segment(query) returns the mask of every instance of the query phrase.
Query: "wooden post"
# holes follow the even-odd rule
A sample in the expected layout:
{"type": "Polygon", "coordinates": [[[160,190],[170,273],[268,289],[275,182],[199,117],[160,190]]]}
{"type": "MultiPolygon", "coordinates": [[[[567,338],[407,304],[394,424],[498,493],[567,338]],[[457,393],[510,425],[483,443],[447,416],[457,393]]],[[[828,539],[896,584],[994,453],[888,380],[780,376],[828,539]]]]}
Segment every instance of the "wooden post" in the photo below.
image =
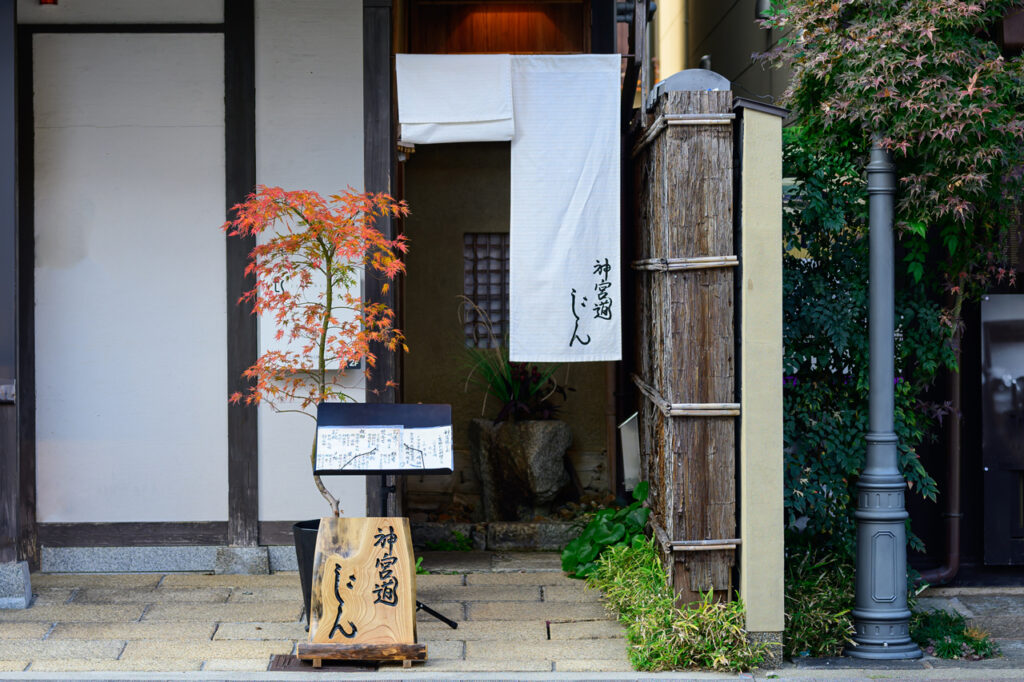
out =
{"type": "MultiPolygon", "coordinates": [[[[365,191],[392,193],[395,174],[395,155],[396,143],[393,116],[392,89],[392,0],[363,0],[363,59],[364,179],[365,191]]],[[[366,402],[393,403],[398,401],[395,385],[399,382],[400,360],[398,353],[386,349],[383,344],[373,343],[370,348],[378,360],[367,383],[366,402]]],[[[401,515],[401,478],[391,475],[372,475],[366,477],[366,515],[401,515]]],[[[387,304],[401,318],[396,286],[383,290],[384,281],[368,276],[364,283],[364,297],[367,302],[387,304]]],[[[396,237],[396,222],[386,216],[376,220],[375,226],[388,240],[396,237]]]]}
{"type": "MultiPolygon", "coordinates": [[[[232,206],[244,201],[256,186],[255,105],[255,9],[252,0],[230,0],[225,3],[225,85],[226,207],[228,220],[235,218],[232,206]]],[[[258,546],[258,411],[256,405],[230,405],[228,409],[228,494],[229,500],[228,543],[233,546],[258,546]]],[[[256,362],[258,355],[258,326],[250,304],[238,304],[241,294],[255,284],[255,276],[245,276],[249,253],[256,245],[256,236],[242,237],[226,237],[227,320],[227,394],[248,389],[250,382],[242,378],[243,371],[256,362]]]]}
{"type": "Polygon", "coordinates": [[[634,152],[637,205],[637,272],[640,343],[635,381],[641,392],[641,447],[645,478],[651,485],[652,522],[679,602],[694,602],[701,592],[713,590],[717,599],[729,599],[736,546],[735,420],[739,412],[735,391],[733,278],[736,263],[733,239],[733,168],[732,95],[724,78],[721,90],[687,90],[686,71],[670,80],[652,110],[653,123],[640,133],[634,152]]]}
{"type": "Polygon", "coordinates": [[[16,108],[15,3],[11,0],[1,0],[0,5],[0,98],[0,564],[14,562],[20,559],[18,547],[20,536],[20,459],[16,412],[14,401],[18,335],[17,312],[17,249],[16,108]]]}

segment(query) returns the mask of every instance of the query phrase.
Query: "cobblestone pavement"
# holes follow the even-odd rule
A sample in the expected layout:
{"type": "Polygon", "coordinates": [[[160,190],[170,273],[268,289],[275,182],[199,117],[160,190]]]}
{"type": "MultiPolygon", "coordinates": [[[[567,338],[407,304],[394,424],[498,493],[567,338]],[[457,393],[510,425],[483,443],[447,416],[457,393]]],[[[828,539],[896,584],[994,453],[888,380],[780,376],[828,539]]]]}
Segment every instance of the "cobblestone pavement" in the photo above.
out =
{"type": "MultiPolygon", "coordinates": [[[[31,581],[35,599],[31,609],[0,612],[0,672],[67,673],[92,671],[115,672],[266,671],[273,654],[294,654],[297,643],[308,637],[300,620],[301,590],[296,572],[265,575],[153,574],[34,574],[31,581]]],[[[417,615],[419,641],[428,644],[428,661],[414,668],[438,672],[573,672],[630,671],[622,629],[600,604],[599,595],[561,573],[557,553],[425,553],[424,565],[436,573],[417,576],[417,598],[460,625],[454,630],[421,611],[417,615]]],[[[380,669],[402,670],[389,664],[380,669]]]]}

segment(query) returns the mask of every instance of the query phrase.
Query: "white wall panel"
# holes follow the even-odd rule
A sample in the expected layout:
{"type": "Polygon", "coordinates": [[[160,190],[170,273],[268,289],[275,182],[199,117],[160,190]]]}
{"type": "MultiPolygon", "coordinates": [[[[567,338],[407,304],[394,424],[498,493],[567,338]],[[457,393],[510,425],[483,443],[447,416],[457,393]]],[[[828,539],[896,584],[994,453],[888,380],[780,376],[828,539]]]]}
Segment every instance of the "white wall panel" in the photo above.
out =
{"type": "Polygon", "coordinates": [[[223,0],[59,0],[58,5],[40,5],[39,0],[17,0],[18,23],[50,24],[61,23],[217,23],[223,22],[223,0]]]}
{"type": "Polygon", "coordinates": [[[39,520],[44,522],[225,520],[227,516],[227,454],[225,244],[218,226],[223,221],[224,179],[223,38],[219,35],[39,34],[34,45],[36,128],[35,186],[36,276],[37,472],[39,520]]]}
{"type": "MultiPolygon", "coordinates": [[[[260,184],[288,189],[313,189],[327,196],[349,186],[360,189],[363,183],[362,58],[362,13],[360,0],[256,0],[256,63],[257,179],[260,184]]],[[[276,414],[264,406],[260,412],[259,504],[261,520],[294,520],[326,515],[330,510],[313,485],[308,457],[314,432],[312,420],[296,414],[276,414]]],[[[335,477],[324,480],[340,500],[347,516],[362,516],[366,508],[363,477],[335,477]]],[[[274,330],[268,325],[260,325],[260,350],[271,346],[274,330]]],[[[353,395],[362,400],[361,390],[353,395]]]]}

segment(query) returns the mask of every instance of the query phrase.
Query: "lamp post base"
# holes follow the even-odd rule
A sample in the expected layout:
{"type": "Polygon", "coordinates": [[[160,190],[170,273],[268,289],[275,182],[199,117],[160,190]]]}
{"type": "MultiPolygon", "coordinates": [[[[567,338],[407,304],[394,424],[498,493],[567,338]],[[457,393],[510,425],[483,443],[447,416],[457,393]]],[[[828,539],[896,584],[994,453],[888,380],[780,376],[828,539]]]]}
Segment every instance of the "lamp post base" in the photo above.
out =
{"type": "Polygon", "coordinates": [[[852,658],[871,660],[912,660],[921,658],[923,654],[919,646],[912,641],[903,643],[885,644],[878,644],[874,643],[848,647],[844,650],[844,654],[852,658]]]}

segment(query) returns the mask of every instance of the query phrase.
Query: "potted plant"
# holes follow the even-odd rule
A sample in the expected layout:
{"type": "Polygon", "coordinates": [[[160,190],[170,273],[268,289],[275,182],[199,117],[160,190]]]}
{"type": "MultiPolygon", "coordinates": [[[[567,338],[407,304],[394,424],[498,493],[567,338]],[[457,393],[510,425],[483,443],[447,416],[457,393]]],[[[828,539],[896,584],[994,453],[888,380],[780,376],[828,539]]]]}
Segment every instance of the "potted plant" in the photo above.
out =
{"type": "MultiPolygon", "coordinates": [[[[325,198],[310,190],[286,191],[278,187],[259,186],[244,202],[234,207],[235,217],[221,227],[229,236],[257,237],[257,245],[250,251],[246,275],[254,278],[254,285],[240,297],[239,303],[248,302],[265,323],[274,324],[278,348],[266,349],[242,375],[251,382],[247,390],[230,395],[231,403],[253,405],[265,403],[278,412],[299,412],[316,420],[316,406],[322,402],[353,400],[342,383],[347,364],[362,362],[367,376],[377,361],[370,344],[379,343],[389,350],[406,349],[402,333],[394,327],[394,312],[384,304],[363,302],[358,287],[360,270],[391,281],[405,269],[400,256],[408,250],[403,236],[390,240],[373,226],[378,217],[404,217],[408,212],[406,205],[384,194],[345,192],[325,198]]],[[[318,521],[295,524],[297,553],[308,614],[313,551],[318,521]]],[[[312,482],[329,505],[333,516],[341,515],[340,504],[314,473],[312,482]]],[[[315,428],[309,457],[312,474],[316,456],[315,428]]]]}
{"type": "Polygon", "coordinates": [[[464,324],[468,321],[477,331],[476,342],[466,348],[470,365],[467,386],[474,385],[484,392],[482,414],[486,414],[488,398],[496,398],[500,406],[494,419],[473,419],[469,427],[469,437],[475,465],[481,482],[485,520],[529,520],[550,510],[549,506],[570,480],[565,463],[565,454],[572,442],[572,432],[568,424],[557,419],[558,412],[566,397],[566,389],[555,380],[557,365],[547,366],[509,361],[507,344],[499,343],[493,334],[488,314],[466,297],[462,297],[460,311],[464,324]]]}

